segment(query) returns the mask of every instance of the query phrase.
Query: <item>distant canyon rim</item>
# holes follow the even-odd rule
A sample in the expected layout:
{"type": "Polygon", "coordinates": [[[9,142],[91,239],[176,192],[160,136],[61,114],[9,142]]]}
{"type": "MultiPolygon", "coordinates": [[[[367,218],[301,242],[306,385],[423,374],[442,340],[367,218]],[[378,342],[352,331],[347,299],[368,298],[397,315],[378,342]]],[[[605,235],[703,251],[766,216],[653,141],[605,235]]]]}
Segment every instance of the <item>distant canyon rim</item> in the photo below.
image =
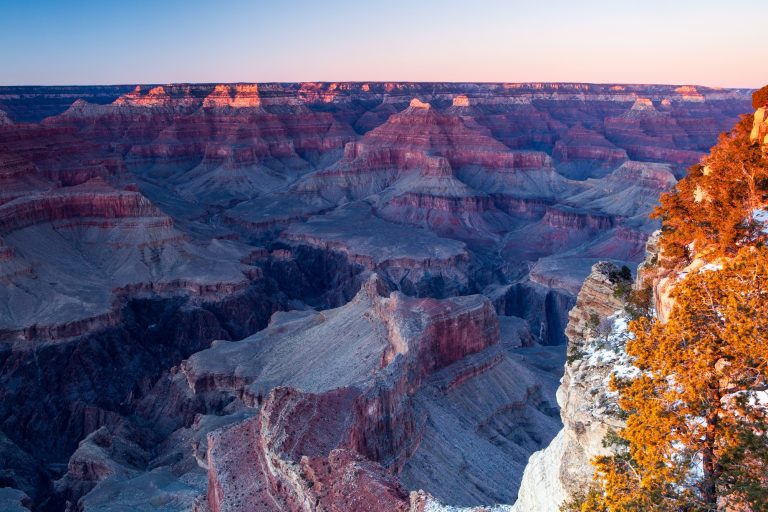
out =
{"type": "Polygon", "coordinates": [[[565,327],[582,283],[598,260],[635,268],[645,255],[646,240],[659,225],[647,217],[659,199],[750,107],[751,90],[658,85],[411,83],[335,83],[0,87],[0,509],[72,511],[413,510],[426,495],[445,505],[461,507],[514,503],[529,455],[547,446],[562,426],[555,395],[565,360],[565,327]]]}

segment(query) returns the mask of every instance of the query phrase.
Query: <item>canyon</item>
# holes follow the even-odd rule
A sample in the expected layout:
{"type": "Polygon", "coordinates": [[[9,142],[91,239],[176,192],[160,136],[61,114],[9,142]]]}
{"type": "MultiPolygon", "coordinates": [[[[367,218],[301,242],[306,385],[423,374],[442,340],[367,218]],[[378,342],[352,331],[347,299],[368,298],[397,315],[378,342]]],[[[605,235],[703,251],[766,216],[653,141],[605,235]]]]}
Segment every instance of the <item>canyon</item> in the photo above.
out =
{"type": "MultiPolygon", "coordinates": [[[[606,370],[587,359],[568,363],[560,393],[567,341],[585,343],[584,324],[592,312],[606,319],[618,311],[603,262],[634,268],[646,257],[646,242],[658,224],[647,217],[659,199],[750,106],[750,90],[661,85],[394,83],[188,84],[75,87],[0,87],[0,509],[24,511],[191,510],[212,512],[250,510],[433,510],[513,504],[521,512],[558,508],[530,508],[547,500],[535,488],[535,465],[526,466],[534,451],[547,471],[575,471],[554,451],[593,455],[598,434],[578,430],[584,423],[600,429],[609,397],[595,409],[583,395],[601,382],[606,370]]],[[[754,137],[763,138],[764,115],[754,137]]]]}

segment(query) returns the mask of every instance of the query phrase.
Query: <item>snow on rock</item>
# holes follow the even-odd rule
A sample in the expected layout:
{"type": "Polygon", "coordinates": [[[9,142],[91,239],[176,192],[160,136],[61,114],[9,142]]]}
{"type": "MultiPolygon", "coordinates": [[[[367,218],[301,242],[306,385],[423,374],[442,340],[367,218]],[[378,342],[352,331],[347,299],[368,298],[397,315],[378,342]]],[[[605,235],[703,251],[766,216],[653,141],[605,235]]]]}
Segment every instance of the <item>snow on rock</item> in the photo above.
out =
{"type": "Polygon", "coordinates": [[[566,330],[569,340],[569,357],[557,396],[564,427],[547,448],[532,455],[525,470],[518,499],[511,511],[518,512],[558,512],[561,504],[576,491],[583,488],[592,478],[591,458],[607,453],[602,443],[607,432],[621,428],[622,422],[617,416],[617,394],[608,388],[612,375],[622,378],[632,377],[637,372],[625,350],[625,344],[630,335],[623,301],[614,295],[612,277],[618,269],[613,264],[597,263],[580,291],[575,308],[569,313],[569,324],[566,330]],[[592,320],[596,318],[600,319],[597,326],[592,320]]]}
{"type": "Polygon", "coordinates": [[[762,225],[762,233],[768,233],[768,208],[763,208],[761,209],[754,209],[752,212],[752,219],[757,223],[762,225]]]}
{"type": "Polygon", "coordinates": [[[459,507],[444,505],[432,497],[421,492],[413,492],[411,500],[411,512],[510,512],[513,510],[511,505],[501,505],[474,507],[459,507]]]}

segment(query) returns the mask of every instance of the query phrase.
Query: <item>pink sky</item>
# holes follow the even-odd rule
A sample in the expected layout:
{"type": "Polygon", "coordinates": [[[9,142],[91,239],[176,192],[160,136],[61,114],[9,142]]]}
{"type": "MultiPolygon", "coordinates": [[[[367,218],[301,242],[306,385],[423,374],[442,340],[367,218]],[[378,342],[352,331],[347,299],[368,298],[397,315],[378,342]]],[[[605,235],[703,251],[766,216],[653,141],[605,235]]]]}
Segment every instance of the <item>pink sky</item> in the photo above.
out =
{"type": "Polygon", "coordinates": [[[63,84],[268,81],[546,81],[697,84],[714,86],[757,87],[768,83],[764,21],[768,18],[768,1],[762,0],[580,0],[476,0],[472,3],[455,0],[391,0],[384,2],[341,0],[314,1],[310,0],[231,0],[222,4],[198,0],[135,0],[129,4],[91,0],[30,0],[2,2],[0,11],[5,27],[0,33],[0,84],[63,84]]]}

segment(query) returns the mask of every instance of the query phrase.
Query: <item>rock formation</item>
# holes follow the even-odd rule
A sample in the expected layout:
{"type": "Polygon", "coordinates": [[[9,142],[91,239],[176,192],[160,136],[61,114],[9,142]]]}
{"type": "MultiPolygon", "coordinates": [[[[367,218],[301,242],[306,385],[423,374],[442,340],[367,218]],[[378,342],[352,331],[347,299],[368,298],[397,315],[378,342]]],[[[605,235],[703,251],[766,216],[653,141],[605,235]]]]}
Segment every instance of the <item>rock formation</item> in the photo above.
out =
{"type": "Polygon", "coordinates": [[[533,454],[525,470],[518,498],[512,510],[519,512],[557,512],[564,501],[583,489],[591,480],[592,472],[591,459],[608,452],[602,443],[606,434],[621,427],[615,393],[607,390],[611,374],[632,371],[623,347],[626,340],[626,320],[623,316],[624,302],[614,294],[619,269],[611,264],[597,263],[580,290],[575,307],[570,311],[567,329],[569,357],[557,395],[563,428],[546,449],[533,454]]]}
{"type": "MultiPolygon", "coordinates": [[[[434,510],[514,502],[529,454],[547,446],[560,427],[554,395],[565,355],[563,332],[580,286],[598,260],[633,265],[643,260],[645,239],[657,226],[646,217],[659,195],[748,107],[748,91],[666,86],[559,84],[434,84],[433,83],[157,84],[133,86],[0,88],[0,182],[0,466],[0,507],[92,511],[110,508],[185,510],[301,509],[366,510],[434,510]]],[[[562,399],[566,426],[603,421],[581,406],[586,367],[572,364],[562,399]]],[[[610,303],[595,272],[574,315],[610,303]]],[[[594,448],[585,438],[560,436],[561,446],[594,448]]],[[[757,122],[755,139],[765,135],[757,122]]]]}
{"type": "MultiPolygon", "coordinates": [[[[70,459],[67,474],[56,483],[59,494],[78,500],[83,510],[97,510],[107,495],[127,505],[130,499],[172,499],[182,503],[207,503],[211,510],[270,510],[331,508],[346,510],[374,510],[414,510],[406,485],[429,483],[440,498],[462,502],[512,499],[510,463],[518,479],[528,450],[543,443],[557,426],[552,403],[546,398],[553,390],[558,357],[543,370],[526,369],[518,352],[526,335],[525,321],[502,320],[502,329],[490,301],[478,295],[441,300],[411,298],[389,290],[383,280],[372,274],[351,302],[332,310],[277,313],[265,330],[237,342],[219,341],[183,362],[169,383],[147,394],[143,415],[160,406],[170,425],[184,411],[200,410],[155,451],[139,440],[141,427],[121,424],[103,428],[85,439],[70,459]],[[434,471],[455,472],[453,457],[464,458],[467,485],[436,486],[431,476],[434,471]],[[457,453],[453,435],[469,436],[472,441],[457,453]],[[167,480],[172,472],[179,480],[173,492],[167,480]],[[216,418],[200,414],[205,409],[218,412],[216,418]],[[477,396],[490,390],[489,397],[478,403],[477,396]],[[152,482],[151,489],[138,486],[141,481],[152,482]]],[[[553,353],[538,348],[527,355],[544,363],[553,353]]]]}
{"type": "Polygon", "coordinates": [[[754,125],[750,135],[750,139],[764,145],[768,145],[768,107],[762,107],[757,109],[754,115],[754,125]]]}
{"type": "Polygon", "coordinates": [[[255,84],[237,84],[233,87],[225,84],[221,84],[214,87],[214,89],[203,101],[202,106],[205,108],[256,108],[261,106],[261,100],[258,93],[258,86],[255,84]]]}

